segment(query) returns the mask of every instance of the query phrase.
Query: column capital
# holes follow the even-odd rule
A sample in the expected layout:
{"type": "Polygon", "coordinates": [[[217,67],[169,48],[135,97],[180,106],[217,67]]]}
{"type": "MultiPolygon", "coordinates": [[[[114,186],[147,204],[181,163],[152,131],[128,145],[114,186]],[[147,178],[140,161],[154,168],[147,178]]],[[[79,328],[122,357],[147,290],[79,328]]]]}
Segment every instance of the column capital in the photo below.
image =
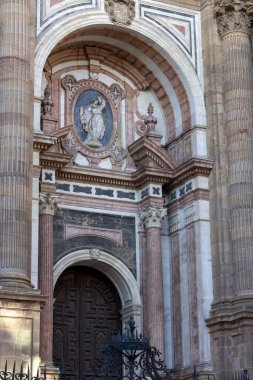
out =
{"type": "Polygon", "coordinates": [[[139,225],[140,229],[144,227],[145,228],[157,227],[160,228],[162,227],[162,224],[167,213],[167,210],[163,208],[157,207],[149,206],[138,212],[139,219],[140,221],[139,225]]]}
{"type": "Polygon", "coordinates": [[[253,14],[253,0],[214,0],[214,8],[218,26],[218,33],[222,39],[225,34],[230,33],[241,32],[250,35],[252,30],[253,14]]]}
{"type": "Polygon", "coordinates": [[[39,198],[40,214],[46,214],[51,215],[53,216],[58,207],[58,201],[60,197],[59,195],[48,193],[40,193],[39,198]]]}

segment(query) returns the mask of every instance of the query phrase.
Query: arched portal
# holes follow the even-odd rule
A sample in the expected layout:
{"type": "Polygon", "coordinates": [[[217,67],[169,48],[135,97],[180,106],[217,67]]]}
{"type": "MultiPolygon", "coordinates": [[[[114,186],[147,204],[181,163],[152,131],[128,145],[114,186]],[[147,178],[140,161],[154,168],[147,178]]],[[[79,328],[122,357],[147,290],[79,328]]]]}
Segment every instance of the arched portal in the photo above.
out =
{"type": "Polygon", "coordinates": [[[56,284],[54,292],[55,303],[54,304],[54,336],[53,355],[54,363],[57,367],[61,366],[62,360],[64,360],[64,372],[66,376],[73,377],[77,379],[85,379],[92,375],[92,368],[95,358],[101,357],[104,348],[106,344],[110,343],[112,334],[121,330],[121,303],[117,290],[110,280],[101,272],[93,268],[82,266],[73,266],[66,269],[61,275],[56,284]]]}

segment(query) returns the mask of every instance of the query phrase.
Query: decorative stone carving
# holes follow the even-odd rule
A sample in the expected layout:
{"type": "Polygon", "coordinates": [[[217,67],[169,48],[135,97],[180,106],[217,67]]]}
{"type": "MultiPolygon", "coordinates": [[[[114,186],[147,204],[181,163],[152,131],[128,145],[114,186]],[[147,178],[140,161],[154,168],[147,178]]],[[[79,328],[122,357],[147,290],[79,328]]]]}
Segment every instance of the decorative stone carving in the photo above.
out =
{"type": "Polygon", "coordinates": [[[245,33],[250,34],[252,29],[253,13],[253,1],[235,0],[214,0],[215,15],[217,19],[218,28],[218,32],[221,38],[227,33],[236,32],[241,32],[245,33]]]}
{"type": "Polygon", "coordinates": [[[151,132],[155,132],[155,127],[157,123],[157,118],[153,116],[154,108],[152,104],[150,103],[148,107],[148,116],[145,118],[144,123],[146,127],[146,133],[151,132]]]}
{"type": "Polygon", "coordinates": [[[70,75],[66,75],[62,80],[61,83],[63,88],[66,89],[71,92],[72,90],[75,86],[77,81],[76,80],[74,76],[70,75]]]}
{"type": "Polygon", "coordinates": [[[114,100],[117,100],[119,97],[121,100],[125,98],[125,94],[121,87],[116,83],[113,83],[110,87],[110,94],[113,96],[114,100]]]}
{"type": "Polygon", "coordinates": [[[120,147],[116,142],[111,148],[110,150],[111,156],[115,161],[119,162],[123,160],[127,155],[127,150],[122,147],[120,147]]]}
{"type": "Polygon", "coordinates": [[[91,260],[98,260],[102,253],[99,249],[90,249],[90,252],[89,250],[91,260]]]}
{"type": "Polygon", "coordinates": [[[142,225],[144,228],[156,227],[161,228],[165,217],[167,214],[167,210],[162,208],[156,207],[148,206],[138,213],[138,214],[140,221],[140,222],[139,226],[140,230],[142,225]]]}
{"type": "Polygon", "coordinates": [[[105,0],[105,9],[109,16],[112,22],[118,25],[130,25],[135,16],[135,1],[133,0],[105,0]]]}
{"type": "Polygon", "coordinates": [[[40,207],[40,214],[45,214],[54,215],[54,214],[58,207],[58,200],[61,197],[55,194],[45,193],[40,193],[39,205],[40,207]]]}
{"type": "Polygon", "coordinates": [[[42,107],[42,114],[46,116],[52,116],[52,109],[54,105],[52,100],[51,97],[51,72],[50,74],[47,70],[45,73],[46,80],[47,78],[47,83],[46,87],[44,91],[44,98],[41,105],[42,107]]]}

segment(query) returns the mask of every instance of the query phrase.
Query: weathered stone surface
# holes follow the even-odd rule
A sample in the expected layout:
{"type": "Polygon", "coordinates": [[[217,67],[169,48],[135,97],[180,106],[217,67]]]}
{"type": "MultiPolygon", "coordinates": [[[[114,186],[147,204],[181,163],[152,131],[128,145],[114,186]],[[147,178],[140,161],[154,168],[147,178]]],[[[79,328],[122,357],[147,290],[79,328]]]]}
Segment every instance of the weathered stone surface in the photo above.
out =
{"type": "Polygon", "coordinates": [[[0,56],[0,126],[1,130],[0,151],[0,279],[0,285],[11,287],[30,287],[31,247],[31,217],[32,153],[31,149],[33,138],[33,127],[32,123],[33,107],[32,97],[33,85],[33,65],[34,37],[35,3],[29,0],[17,0],[13,1],[3,0],[0,5],[0,23],[1,27],[0,56]]]}
{"type": "Polygon", "coordinates": [[[67,210],[59,210],[54,217],[54,261],[55,263],[70,252],[81,249],[88,248],[97,248],[106,251],[119,259],[131,270],[133,274],[136,274],[136,254],[135,250],[136,246],[135,235],[135,219],[131,217],[128,217],[98,213],[93,213],[81,211],[67,210]],[[91,235],[86,235],[78,234],[69,239],[65,238],[64,226],[68,224],[73,226],[86,226],[91,227],[91,235]],[[115,242],[103,235],[103,229],[115,231],[122,231],[123,244],[122,245],[115,242]],[[96,228],[96,235],[92,235],[92,228],[96,228]],[[98,236],[98,231],[100,228],[100,236],[98,236]]]}

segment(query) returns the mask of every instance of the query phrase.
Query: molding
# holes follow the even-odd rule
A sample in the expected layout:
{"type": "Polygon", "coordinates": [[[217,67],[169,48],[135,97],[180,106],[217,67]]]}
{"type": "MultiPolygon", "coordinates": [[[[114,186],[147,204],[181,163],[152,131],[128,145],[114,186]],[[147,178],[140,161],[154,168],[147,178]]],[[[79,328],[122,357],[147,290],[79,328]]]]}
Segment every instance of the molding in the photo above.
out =
{"type": "Polygon", "coordinates": [[[160,146],[161,136],[154,134],[149,133],[141,137],[130,145],[128,148],[128,150],[135,163],[136,167],[157,167],[162,169],[171,170],[175,169],[176,165],[164,149],[160,146]]]}
{"type": "Polygon", "coordinates": [[[70,266],[74,264],[86,265],[94,268],[106,274],[106,275],[112,282],[115,286],[119,294],[122,304],[122,308],[128,307],[132,310],[141,309],[141,301],[140,294],[137,282],[133,275],[123,262],[106,252],[101,250],[95,261],[91,256],[90,248],[81,250],[72,252],[58,261],[54,266],[54,285],[63,271],[70,266]]]}

